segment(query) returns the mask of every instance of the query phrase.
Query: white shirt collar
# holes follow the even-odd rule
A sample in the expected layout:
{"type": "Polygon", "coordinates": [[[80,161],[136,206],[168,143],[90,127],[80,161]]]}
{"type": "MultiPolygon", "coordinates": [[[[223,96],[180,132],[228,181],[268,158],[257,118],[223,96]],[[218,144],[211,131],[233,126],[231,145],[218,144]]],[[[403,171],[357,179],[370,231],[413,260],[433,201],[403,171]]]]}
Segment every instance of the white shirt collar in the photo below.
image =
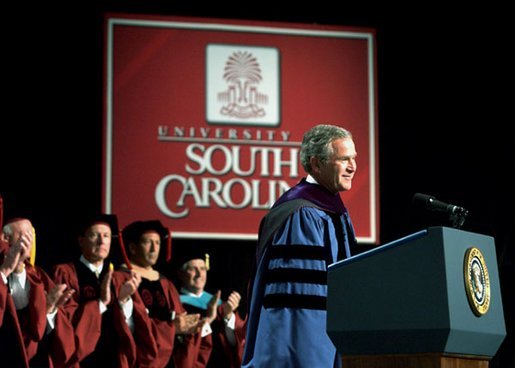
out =
{"type": "Polygon", "coordinates": [[[99,275],[102,271],[103,267],[103,263],[99,266],[98,267],[94,265],[90,262],[82,255],[81,254],[80,260],[83,264],[87,266],[93,273],[98,273],[99,275]]]}
{"type": "Polygon", "coordinates": [[[319,184],[312,176],[308,174],[306,180],[306,182],[313,184],[319,184]]]}
{"type": "Polygon", "coordinates": [[[11,273],[12,277],[16,279],[19,283],[22,289],[25,289],[26,281],[27,277],[26,268],[25,266],[22,271],[23,272],[18,273],[14,272],[11,273]]]}

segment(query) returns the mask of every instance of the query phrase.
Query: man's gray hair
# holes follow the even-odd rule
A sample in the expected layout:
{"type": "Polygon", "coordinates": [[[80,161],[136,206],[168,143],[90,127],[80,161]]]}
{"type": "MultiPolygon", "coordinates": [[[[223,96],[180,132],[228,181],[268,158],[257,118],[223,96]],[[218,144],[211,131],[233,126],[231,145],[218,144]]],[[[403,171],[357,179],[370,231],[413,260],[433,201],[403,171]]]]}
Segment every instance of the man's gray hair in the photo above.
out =
{"type": "Polygon", "coordinates": [[[8,221],[2,228],[2,233],[3,233],[5,237],[9,237],[13,236],[14,232],[13,228],[14,224],[22,222],[28,222],[32,227],[32,224],[30,220],[26,218],[21,217],[19,218],[15,218],[8,221]]]}
{"type": "Polygon", "coordinates": [[[13,232],[11,224],[10,223],[3,226],[2,231],[6,237],[8,236],[12,236],[13,234],[13,232]]]}
{"type": "Polygon", "coordinates": [[[327,124],[321,124],[312,128],[304,134],[300,152],[300,157],[301,163],[307,173],[311,173],[310,157],[316,157],[323,162],[329,159],[332,153],[332,149],[331,142],[337,139],[346,138],[352,138],[351,132],[341,127],[327,124]]]}

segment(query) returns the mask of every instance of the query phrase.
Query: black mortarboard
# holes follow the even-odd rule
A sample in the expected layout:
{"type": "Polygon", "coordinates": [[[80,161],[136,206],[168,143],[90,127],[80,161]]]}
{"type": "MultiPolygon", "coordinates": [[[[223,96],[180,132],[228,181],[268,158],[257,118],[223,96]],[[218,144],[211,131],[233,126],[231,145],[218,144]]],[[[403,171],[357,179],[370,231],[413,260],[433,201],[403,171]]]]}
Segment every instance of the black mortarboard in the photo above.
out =
{"type": "Polygon", "coordinates": [[[111,243],[111,247],[108,260],[116,265],[127,262],[127,257],[122,242],[120,228],[119,228],[117,216],[113,214],[93,214],[95,215],[83,216],[78,223],[77,234],[83,236],[88,228],[97,224],[104,224],[110,227],[112,235],[111,243]]]}
{"type": "Polygon", "coordinates": [[[28,206],[21,200],[17,198],[12,193],[8,193],[8,194],[4,196],[0,195],[0,230],[5,225],[17,221],[21,219],[30,219],[32,223],[34,217],[33,208],[32,206],[28,206]]]}
{"type": "Polygon", "coordinates": [[[210,256],[208,252],[206,247],[196,244],[188,244],[179,248],[177,247],[174,252],[174,256],[173,263],[175,268],[180,269],[187,262],[194,259],[201,259],[205,261],[208,271],[210,267],[210,256]]]}
{"type": "MultiPolygon", "coordinates": [[[[141,236],[143,234],[150,231],[155,231],[160,235],[161,241],[161,249],[158,263],[166,263],[170,261],[171,257],[171,237],[169,229],[162,225],[162,223],[158,220],[150,220],[148,221],[136,221],[130,224],[123,229],[123,241],[124,247],[127,247],[131,243],[138,243],[141,236]]],[[[127,248],[125,248],[126,252],[127,252],[127,248]]]]}
{"type": "Polygon", "coordinates": [[[86,230],[90,227],[96,224],[104,224],[109,226],[113,235],[113,237],[118,235],[119,231],[117,216],[113,214],[96,214],[92,215],[86,215],[81,218],[78,222],[77,233],[79,235],[85,235],[86,230]]]}

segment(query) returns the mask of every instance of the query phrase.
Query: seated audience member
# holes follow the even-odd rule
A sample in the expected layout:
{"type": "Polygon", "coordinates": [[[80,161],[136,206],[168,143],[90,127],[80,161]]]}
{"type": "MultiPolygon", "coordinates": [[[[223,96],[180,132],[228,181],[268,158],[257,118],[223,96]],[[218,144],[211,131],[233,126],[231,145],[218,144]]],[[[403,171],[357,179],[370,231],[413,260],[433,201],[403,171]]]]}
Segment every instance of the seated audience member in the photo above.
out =
{"type": "Polygon", "coordinates": [[[217,291],[214,296],[206,291],[207,276],[210,266],[209,255],[199,246],[182,247],[182,252],[177,251],[177,259],[175,263],[181,284],[180,293],[181,302],[189,313],[199,313],[205,316],[210,304],[216,302],[217,308],[217,314],[210,324],[212,331],[213,348],[207,366],[212,367],[240,367],[243,352],[245,337],[244,322],[236,311],[242,298],[238,292],[232,291],[225,302],[220,301],[221,292],[217,291]]]}
{"type": "MultiPolygon", "coordinates": [[[[147,310],[153,325],[154,337],[157,344],[158,354],[149,366],[156,367],[203,367],[202,362],[208,358],[204,355],[209,352],[211,341],[205,342],[197,332],[202,324],[198,314],[187,314],[180,301],[179,295],[173,283],[154,267],[158,264],[166,264],[169,258],[171,248],[169,231],[158,221],[135,221],[123,229],[123,242],[130,262],[122,266],[120,270],[132,271],[142,276],[137,292],[132,297],[134,306],[142,303],[147,310]]],[[[119,282],[118,278],[124,274],[118,272],[115,276],[115,284],[119,282]]],[[[141,363],[142,367],[147,365],[141,363]]]]}
{"type": "Polygon", "coordinates": [[[2,351],[1,362],[7,367],[26,367],[30,366],[63,367],[67,366],[75,349],[73,337],[73,328],[63,308],[74,292],[65,285],[56,285],[43,269],[34,265],[35,259],[31,258],[31,254],[35,254],[35,231],[30,220],[23,218],[15,218],[6,223],[2,228],[0,244],[0,272],[2,281],[0,281],[0,344],[2,351]]]}

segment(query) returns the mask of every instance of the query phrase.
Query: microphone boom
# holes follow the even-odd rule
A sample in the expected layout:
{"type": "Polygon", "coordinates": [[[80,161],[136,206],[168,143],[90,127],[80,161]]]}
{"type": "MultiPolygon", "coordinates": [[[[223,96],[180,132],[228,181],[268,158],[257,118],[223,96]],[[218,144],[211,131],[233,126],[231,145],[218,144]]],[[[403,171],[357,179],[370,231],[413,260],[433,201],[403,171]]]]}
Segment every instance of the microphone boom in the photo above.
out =
{"type": "Polygon", "coordinates": [[[458,228],[462,227],[468,214],[468,211],[462,207],[446,203],[438,200],[433,196],[425,194],[419,193],[415,193],[412,200],[413,204],[418,205],[422,205],[426,210],[438,212],[443,212],[449,214],[449,218],[451,222],[453,227],[458,228]]]}

